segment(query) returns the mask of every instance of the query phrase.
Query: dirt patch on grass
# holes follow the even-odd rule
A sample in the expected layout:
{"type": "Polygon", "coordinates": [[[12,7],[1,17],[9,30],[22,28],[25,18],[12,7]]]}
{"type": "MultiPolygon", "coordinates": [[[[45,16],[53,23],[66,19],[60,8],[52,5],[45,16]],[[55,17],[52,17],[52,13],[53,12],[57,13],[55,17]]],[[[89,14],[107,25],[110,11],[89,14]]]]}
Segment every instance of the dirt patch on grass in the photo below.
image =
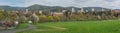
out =
{"type": "Polygon", "coordinates": [[[52,29],[34,29],[34,31],[62,31],[68,29],[66,28],[54,26],[46,26],[52,29]]]}
{"type": "Polygon", "coordinates": [[[56,30],[66,30],[66,28],[54,26],[47,26],[50,27],[56,30]]]}

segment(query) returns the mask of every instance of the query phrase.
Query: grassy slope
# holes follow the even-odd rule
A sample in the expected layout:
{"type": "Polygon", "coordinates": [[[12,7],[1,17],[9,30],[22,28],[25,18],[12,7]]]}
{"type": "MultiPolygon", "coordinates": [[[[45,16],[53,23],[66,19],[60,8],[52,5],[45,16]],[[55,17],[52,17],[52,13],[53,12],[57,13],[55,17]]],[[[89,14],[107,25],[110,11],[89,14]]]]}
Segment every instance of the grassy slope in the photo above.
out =
{"type": "MultiPolygon", "coordinates": [[[[25,31],[24,32],[25,33],[120,33],[120,21],[116,20],[109,20],[105,21],[80,21],[72,22],[74,21],[70,22],[56,22],[44,23],[38,24],[37,23],[38,29],[51,29],[51,31],[37,31],[33,30],[25,31]],[[59,31],[56,30],[52,31],[52,29],[47,26],[54,26],[68,28],[65,30],[60,31],[58,30],[59,31]]],[[[24,33],[22,32],[20,32],[18,33],[24,33]]]]}

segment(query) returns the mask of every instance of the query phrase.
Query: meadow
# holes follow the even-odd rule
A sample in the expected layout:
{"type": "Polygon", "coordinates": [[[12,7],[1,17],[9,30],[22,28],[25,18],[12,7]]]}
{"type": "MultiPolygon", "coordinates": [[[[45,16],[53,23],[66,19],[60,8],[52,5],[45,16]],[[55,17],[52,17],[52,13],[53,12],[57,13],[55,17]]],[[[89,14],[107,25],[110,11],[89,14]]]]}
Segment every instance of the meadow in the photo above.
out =
{"type": "MultiPolygon", "coordinates": [[[[14,30],[21,29],[28,28],[28,25],[24,23],[25,24],[20,24],[17,28],[9,29],[6,30],[14,30]]],[[[7,29],[2,29],[4,30],[0,30],[0,32],[5,30],[7,29]]]]}
{"type": "Polygon", "coordinates": [[[37,23],[36,26],[37,28],[36,29],[24,31],[18,32],[16,33],[120,33],[120,20],[104,20],[100,21],[75,21],[61,22],[53,22],[41,23],[37,23]]]}

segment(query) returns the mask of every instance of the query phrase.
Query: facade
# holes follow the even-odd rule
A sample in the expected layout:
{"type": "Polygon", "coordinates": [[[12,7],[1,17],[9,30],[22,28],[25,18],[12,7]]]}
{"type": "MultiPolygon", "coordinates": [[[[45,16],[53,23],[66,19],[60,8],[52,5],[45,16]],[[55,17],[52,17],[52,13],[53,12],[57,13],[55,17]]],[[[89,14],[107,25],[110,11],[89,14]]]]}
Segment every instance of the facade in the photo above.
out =
{"type": "Polygon", "coordinates": [[[52,12],[51,15],[54,16],[64,16],[64,13],[62,12],[52,12]]]}

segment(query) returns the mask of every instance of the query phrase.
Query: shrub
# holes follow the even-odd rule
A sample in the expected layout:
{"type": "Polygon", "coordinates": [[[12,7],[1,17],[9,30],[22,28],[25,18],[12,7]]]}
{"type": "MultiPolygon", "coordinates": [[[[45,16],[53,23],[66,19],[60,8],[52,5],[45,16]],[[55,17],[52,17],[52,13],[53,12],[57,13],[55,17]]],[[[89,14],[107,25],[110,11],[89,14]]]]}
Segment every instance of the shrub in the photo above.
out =
{"type": "Polygon", "coordinates": [[[47,16],[44,15],[40,15],[39,17],[39,21],[42,22],[47,21],[47,16]]]}
{"type": "Polygon", "coordinates": [[[54,20],[53,16],[48,16],[48,21],[53,21],[54,20]]]}
{"type": "Polygon", "coordinates": [[[60,21],[60,17],[58,16],[56,16],[54,17],[55,21],[60,21]]]}

